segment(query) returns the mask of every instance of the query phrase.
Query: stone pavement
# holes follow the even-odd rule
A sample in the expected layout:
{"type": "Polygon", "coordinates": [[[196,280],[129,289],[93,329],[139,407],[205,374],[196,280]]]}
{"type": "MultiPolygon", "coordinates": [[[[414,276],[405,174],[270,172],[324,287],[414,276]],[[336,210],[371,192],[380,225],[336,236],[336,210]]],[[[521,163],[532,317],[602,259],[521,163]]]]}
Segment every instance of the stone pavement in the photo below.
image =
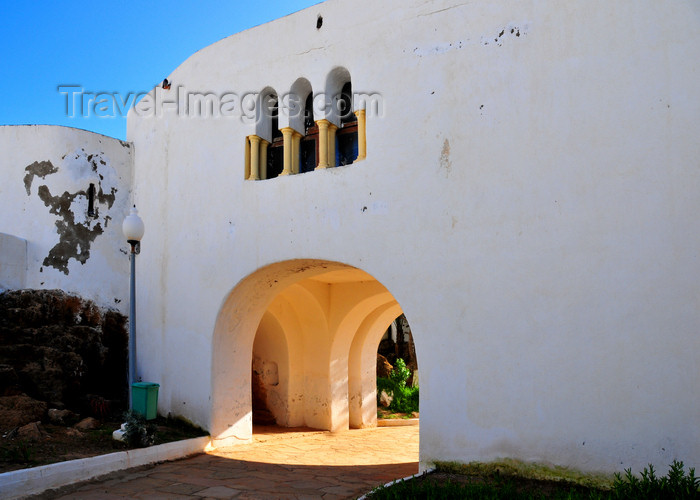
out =
{"type": "Polygon", "coordinates": [[[335,434],[307,429],[287,429],[275,427],[255,427],[254,443],[216,450],[189,458],[112,473],[99,479],[70,486],[32,497],[36,499],[132,499],[136,498],[159,499],[282,499],[321,499],[325,500],[355,498],[386,482],[418,473],[418,426],[407,426],[351,430],[335,434]]]}

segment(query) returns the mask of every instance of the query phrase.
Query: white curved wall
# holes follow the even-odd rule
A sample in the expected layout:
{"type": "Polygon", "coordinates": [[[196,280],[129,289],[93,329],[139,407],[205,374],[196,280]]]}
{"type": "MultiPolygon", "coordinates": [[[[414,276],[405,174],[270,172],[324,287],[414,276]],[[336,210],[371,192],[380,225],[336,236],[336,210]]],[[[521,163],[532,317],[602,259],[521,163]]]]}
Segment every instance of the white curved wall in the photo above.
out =
{"type": "Polygon", "coordinates": [[[124,312],[128,307],[129,265],[126,242],[121,232],[121,223],[128,211],[132,170],[132,149],[128,143],[97,134],[67,127],[33,125],[29,126],[0,126],[0,231],[26,240],[26,278],[22,286],[37,289],[59,288],[93,300],[102,306],[115,308],[124,312]],[[91,183],[95,187],[93,216],[88,214],[88,190],[91,183]]]}
{"type": "MultiPolygon", "coordinates": [[[[173,90],[154,89],[157,99],[172,100],[182,91],[247,93],[269,86],[282,93],[303,76],[318,93],[334,66],[348,68],[355,92],[380,93],[384,115],[367,118],[367,160],[349,166],[256,182],[243,180],[244,140],[255,128],[235,118],[190,118],[184,103],[170,105],[157,117],[128,116],[128,136],[135,146],[135,200],[148,229],[138,265],[146,287],[139,287],[140,369],[146,378],[161,383],[160,411],[178,413],[206,426],[227,425],[211,417],[222,410],[212,395],[212,349],[252,349],[252,338],[237,346],[225,341],[225,335],[252,316],[262,317],[266,293],[249,287],[235,316],[215,323],[225,298],[237,283],[268,264],[301,258],[325,259],[349,264],[370,273],[392,293],[410,320],[421,365],[421,460],[485,460],[505,456],[595,470],[639,469],[650,462],[663,469],[676,457],[692,465],[700,464],[699,399],[692,397],[699,375],[697,250],[700,246],[699,92],[700,40],[699,7],[692,1],[553,2],[511,1],[469,4],[394,0],[380,3],[331,1],[231,37],[199,51],[168,76],[173,90]],[[324,16],[322,29],[315,29],[318,13],[324,16]]],[[[214,373],[234,384],[249,366],[214,373]]],[[[269,271],[269,283],[287,280],[269,271]]]]}

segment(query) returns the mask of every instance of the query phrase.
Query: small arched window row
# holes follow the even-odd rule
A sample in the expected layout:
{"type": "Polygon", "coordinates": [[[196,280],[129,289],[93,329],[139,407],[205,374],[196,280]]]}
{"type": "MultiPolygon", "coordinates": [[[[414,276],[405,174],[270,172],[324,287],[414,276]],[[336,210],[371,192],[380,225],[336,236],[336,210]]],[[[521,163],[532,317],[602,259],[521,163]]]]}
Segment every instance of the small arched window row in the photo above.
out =
{"type": "Polygon", "coordinates": [[[337,94],[327,102],[324,94],[314,96],[309,82],[301,78],[295,84],[283,104],[289,116],[288,126],[279,128],[279,115],[280,105],[278,95],[269,88],[262,92],[257,103],[256,116],[256,134],[248,135],[245,139],[245,180],[262,180],[351,164],[366,158],[366,132],[365,109],[353,111],[353,96],[351,82],[345,81],[337,94]],[[321,102],[320,107],[332,105],[332,118],[338,125],[326,118],[314,119],[320,112],[315,113],[315,96],[321,102]]]}

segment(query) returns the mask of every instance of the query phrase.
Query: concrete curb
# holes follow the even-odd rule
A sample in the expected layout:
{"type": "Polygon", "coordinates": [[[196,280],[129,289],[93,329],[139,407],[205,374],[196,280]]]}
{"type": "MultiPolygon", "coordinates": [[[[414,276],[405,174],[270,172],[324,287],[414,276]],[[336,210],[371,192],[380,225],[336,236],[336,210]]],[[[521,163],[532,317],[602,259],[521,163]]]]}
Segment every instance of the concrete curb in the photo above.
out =
{"type": "Polygon", "coordinates": [[[208,436],[204,436],[145,448],[136,449],[81,459],[56,463],[38,467],[7,472],[0,474],[0,498],[9,500],[40,493],[44,491],[95,478],[112,472],[163,461],[172,460],[203,452],[212,439],[208,436]]]}
{"type": "Polygon", "coordinates": [[[410,419],[377,419],[377,426],[381,427],[406,426],[419,425],[419,418],[412,418],[410,419]]]}
{"type": "MultiPolygon", "coordinates": [[[[425,474],[432,473],[435,469],[435,467],[431,467],[416,474],[399,479],[389,482],[384,484],[383,487],[388,487],[405,480],[408,480],[419,477],[425,474]]],[[[357,499],[358,500],[366,500],[367,496],[372,492],[368,492],[357,499]]]]}

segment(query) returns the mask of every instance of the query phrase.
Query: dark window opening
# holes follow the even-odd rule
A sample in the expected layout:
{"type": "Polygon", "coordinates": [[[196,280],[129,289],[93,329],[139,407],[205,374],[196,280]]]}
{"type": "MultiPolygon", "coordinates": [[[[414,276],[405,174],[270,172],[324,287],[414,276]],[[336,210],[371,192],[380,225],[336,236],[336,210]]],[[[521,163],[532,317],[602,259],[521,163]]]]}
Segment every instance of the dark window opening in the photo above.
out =
{"type": "Polygon", "coordinates": [[[347,82],[342,88],[340,97],[338,101],[338,110],[341,120],[341,124],[356,122],[356,117],[353,112],[352,91],[351,83],[347,82]]]}
{"type": "Polygon", "coordinates": [[[279,128],[278,101],[276,96],[271,96],[266,112],[271,113],[272,131],[272,141],[268,148],[267,163],[267,173],[266,178],[270,179],[279,176],[283,169],[284,156],[283,147],[283,136],[279,128]]]}
{"type": "Polygon", "coordinates": [[[95,187],[92,182],[89,186],[87,194],[88,194],[88,216],[94,217],[96,216],[95,207],[94,200],[95,202],[95,187]]]}
{"type": "Polygon", "coordinates": [[[358,153],[358,143],[357,122],[345,124],[337,133],[336,158],[336,165],[341,166],[352,164],[357,159],[358,153]]]}
{"type": "Polygon", "coordinates": [[[305,134],[309,134],[309,129],[315,125],[313,111],[313,96],[310,92],[305,102],[304,115],[304,120],[305,134]]]}
{"type": "Polygon", "coordinates": [[[306,100],[304,114],[304,120],[305,136],[301,139],[300,148],[300,173],[310,172],[314,170],[317,164],[318,146],[318,128],[314,122],[313,109],[313,96],[310,92],[306,100]]]}
{"type": "Polygon", "coordinates": [[[338,101],[338,112],[340,116],[341,127],[338,130],[336,136],[337,141],[336,148],[336,165],[340,166],[352,164],[357,158],[358,154],[358,135],[357,116],[353,113],[352,92],[351,82],[347,82],[342,88],[340,97],[338,101]]]}

